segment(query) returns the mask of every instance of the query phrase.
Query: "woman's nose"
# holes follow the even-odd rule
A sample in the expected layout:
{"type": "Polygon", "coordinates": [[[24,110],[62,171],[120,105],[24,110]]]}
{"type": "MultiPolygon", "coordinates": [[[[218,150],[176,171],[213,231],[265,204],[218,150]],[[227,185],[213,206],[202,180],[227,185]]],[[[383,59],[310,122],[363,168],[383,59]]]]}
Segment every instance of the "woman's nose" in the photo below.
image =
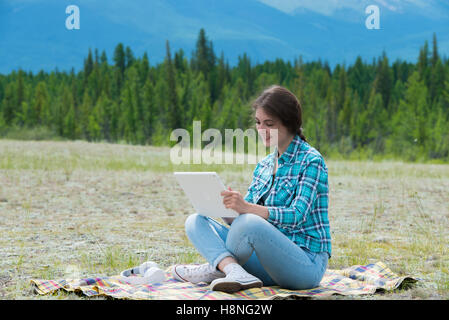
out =
{"type": "Polygon", "coordinates": [[[269,131],[265,128],[261,126],[260,125],[257,129],[259,134],[262,136],[264,136],[264,137],[269,135],[269,131]]]}

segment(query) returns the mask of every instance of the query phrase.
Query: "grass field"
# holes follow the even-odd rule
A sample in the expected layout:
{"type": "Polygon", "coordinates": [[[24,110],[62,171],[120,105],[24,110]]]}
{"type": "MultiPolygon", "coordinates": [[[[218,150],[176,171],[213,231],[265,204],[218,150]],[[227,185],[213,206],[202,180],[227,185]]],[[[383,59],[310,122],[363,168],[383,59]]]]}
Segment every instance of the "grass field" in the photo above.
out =
{"type": "MultiPolygon", "coordinates": [[[[83,299],[77,295],[61,293],[53,296],[39,296],[34,294],[29,283],[30,278],[53,279],[87,277],[118,274],[122,270],[148,260],[156,260],[163,268],[175,263],[205,262],[189,242],[184,233],[184,219],[194,210],[171,174],[175,170],[194,170],[217,171],[229,186],[245,194],[255,165],[172,166],[169,161],[169,148],[99,143],[0,140],[0,299],[83,299]]],[[[376,162],[334,161],[325,159],[329,170],[330,200],[329,218],[331,225],[333,255],[329,262],[329,268],[341,268],[356,264],[365,264],[381,260],[396,273],[411,275],[423,279],[412,289],[359,297],[332,297],[332,299],[449,299],[449,165],[437,164],[415,164],[396,162],[376,162]]]]}

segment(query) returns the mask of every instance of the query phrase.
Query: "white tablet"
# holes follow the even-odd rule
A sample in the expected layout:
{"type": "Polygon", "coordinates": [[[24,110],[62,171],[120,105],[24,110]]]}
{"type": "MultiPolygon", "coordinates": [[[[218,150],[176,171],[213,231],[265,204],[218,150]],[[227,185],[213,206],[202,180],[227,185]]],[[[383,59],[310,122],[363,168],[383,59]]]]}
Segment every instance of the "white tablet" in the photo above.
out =
{"type": "Polygon", "coordinates": [[[223,196],[219,195],[223,191],[227,189],[216,172],[174,172],[175,177],[189,199],[198,214],[206,216],[223,218],[224,217],[237,217],[239,214],[234,210],[226,208],[223,202],[223,196]]]}

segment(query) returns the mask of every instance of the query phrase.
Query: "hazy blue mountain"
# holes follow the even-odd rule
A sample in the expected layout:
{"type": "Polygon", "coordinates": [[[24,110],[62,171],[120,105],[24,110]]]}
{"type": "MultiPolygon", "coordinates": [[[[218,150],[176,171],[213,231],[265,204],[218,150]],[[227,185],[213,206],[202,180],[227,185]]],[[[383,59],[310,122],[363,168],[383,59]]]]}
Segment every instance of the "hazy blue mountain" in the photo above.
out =
{"type": "Polygon", "coordinates": [[[400,59],[415,61],[425,40],[431,42],[433,31],[437,34],[441,54],[449,55],[449,5],[443,1],[433,1],[433,14],[410,2],[399,11],[389,10],[378,4],[387,0],[373,0],[381,9],[381,30],[368,30],[365,26],[366,13],[359,8],[341,7],[332,14],[325,14],[309,8],[297,8],[289,13],[257,0],[136,0],[132,1],[116,0],[101,1],[85,0],[0,0],[0,73],[8,73],[19,68],[36,72],[42,69],[50,71],[56,68],[60,70],[81,69],[89,48],[98,48],[100,54],[104,49],[111,63],[114,49],[118,42],[131,47],[136,56],[140,56],[146,51],[152,64],[162,61],[165,55],[165,39],[169,40],[173,53],[181,47],[189,58],[194,47],[200,28],[204,28],[209,39],[213,40],[214,50],[218,56],[222,50],[231,65],[235,65],[239,56],[246,52],[254,63],[281,58],[292,60],[302,55],[304,60],[327,60],[332,66],[338,63],[352,64],[358,54],[368,61],[381,55],[384,49],[391,60],[400,59]],[[65,26],[66,15],[65,8],[72,3],[80,8],[80,30],[67,30],[65,26]]]}

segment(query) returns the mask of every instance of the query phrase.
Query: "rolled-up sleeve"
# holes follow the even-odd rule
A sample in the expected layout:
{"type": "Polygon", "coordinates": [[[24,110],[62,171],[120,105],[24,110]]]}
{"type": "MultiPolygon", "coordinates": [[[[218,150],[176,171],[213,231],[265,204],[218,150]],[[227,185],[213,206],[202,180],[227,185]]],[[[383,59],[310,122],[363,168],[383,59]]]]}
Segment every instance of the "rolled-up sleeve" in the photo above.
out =
{"type": "Polygon", "coordinates": [[[295,189],[296,196],[289,207],[267,207],[269,212],[268,221],[275,225],[291,230],[295,230],[300,225],[306,222],[314,202],[316,200],[320,183],[327,184],[327,169],[324,167],[320,158],[314,158],[308,162],[295,189]]]}
{"type": "Polygon", "coordinates": [[[253,203],[253,195],[250,189],[249,188],[244,198],[244,200],[250,203],[253,203]]]}

